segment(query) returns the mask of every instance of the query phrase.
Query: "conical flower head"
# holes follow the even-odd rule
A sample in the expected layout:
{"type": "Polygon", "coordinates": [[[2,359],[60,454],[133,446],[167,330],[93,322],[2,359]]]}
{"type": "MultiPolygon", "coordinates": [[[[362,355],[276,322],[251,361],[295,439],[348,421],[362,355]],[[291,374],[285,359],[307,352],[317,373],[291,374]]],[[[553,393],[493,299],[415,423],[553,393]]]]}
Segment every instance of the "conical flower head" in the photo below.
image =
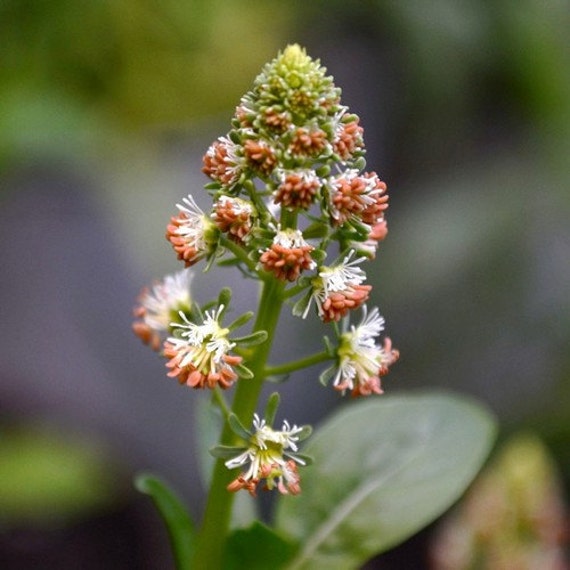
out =
{"type": "Polygon", "coordinates": [[[281,103],[283,110],[290,113],[295,124],[326,113],[327,109],[338,103],[340,96],[340,90],[334,86],[332,77],[326,75],[326,69],[320,65],[319,60],[313,60],[297,43],[289,46],[272,61],[265,66],[261,74],[256,78],[252,92],[246,96],[249,101],[262,107],[270,107],[277,102],[281,103]]]}

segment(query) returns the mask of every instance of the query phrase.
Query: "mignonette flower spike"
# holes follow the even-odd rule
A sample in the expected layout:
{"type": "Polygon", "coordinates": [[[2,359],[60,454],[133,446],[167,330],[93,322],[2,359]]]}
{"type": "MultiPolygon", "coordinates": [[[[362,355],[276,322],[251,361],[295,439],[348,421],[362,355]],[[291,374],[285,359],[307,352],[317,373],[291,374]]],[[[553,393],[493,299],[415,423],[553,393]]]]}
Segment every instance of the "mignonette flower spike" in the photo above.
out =
{"type": "Polygon", "coordinates": [[[190,291],[190,286],[193,276],[192,272],[187,268],[172,275],[168,275],[160,282],[155,283],[151,288],[144,288],[138,298],[138,304],[133,311],[134,315],[137,319],[132,326],[134,332],[144,343],[149,345],[153,350],[158,351],[167,335],[173,331],[172,321],[178,321],[181,313],[189,316],[192,306],[192,301],[190,291]]]}
{"type": "Polygon", "coordinates": [[[388,373],[389,367],[399,359],[399,352],[393,348],[390,338],[386,338],[382,346],[376,344],[376,339],[384,329],[384,319],[380,315],[378,309],[374,307],[369,314],[364,304],[362,321],[356,326],[352,325],[350,330],[340,335],[339,344],[336,350],[337,364],[324,372],[321,376],[321,380],[326,383],[332,376],[334,388],[344,394],[346,390],[350,390],[353,397],[383,393],[380,377],[388,373]]]}
{"type": "MultiPolygon", "coordinates": [[[[321,374],[321,381],[331,380],[336,390],[358,396],[382,393],[380,379],[399,356],[388,338],[378,341],[385,322],[375,307],[369,313],[366,306],[371,290],[361,263],[374,257],[379,243],[387,235],[386,210],[389,204],[386,184],[373,172],[366,172],[364,136],[358,117],[341,104],[340,91],[319,61],[311,59],[299,45],[291,45],[265,66],[237,107],[228,133],[212,143],[203,158],[203,173],[210,179],[204,187],[212,199],[212,208],[204,213],[190,194],[182,200],[167,226],[166,238],[187,268],[205,259],[208,268],[215,262],[240,269],[245,277],[263,281],[260,309],[251,333],[240,338],[231,336],[233,329],[246,323],[254,313],[243,314],[227,327],[221,323],[231,294],[223,288],[217,299],[201,307],[188,296],[189,273],[176,274],[140,294],[135,312],[138,321],[132,326],[139,337],[157,350],[162,342],[168,375],[195,389],[214,389],[214,399],[226,416],[232,430],[244,442],[240,447],[218,446],[216,454],[225,460],[215,465],[218,476],[225,468],[241,471],[228,487],[229,491],[244,489],[254,496],[260,484],[283,493],[298,494],[301,488],[298,467],[308,464],[308,459],[298,453],[298,443],[310,433],[310,426],[298,427],[285,421],[279,431],[272,427],[275,413],[266,412],[264,419],[254,415],[252,430],[246,430],[228,407],[219,389],[229,388],[240,378],[233,404],[235,414],[245,414],[267,374],[286,374],[325,360],[334,363],[321,374]],[[298,295],[302,298],[293,303],[293,314],[306,317],[314,300],[319,319],[334,326],[336,345],[325,338],[327,346],[323,352],[276,366],[266,365],[280,309],[298,295]],[[330,247],[340,253],[340,261],[323,265],[330,247]],[[349,315],[360,307],[363,314],[359,325],[349,325],[349,315]],[[262,350],[245,348],[268,341],[262,350]]],[[[219,531],[215,517],[206,515],[203,530],[210,540],[219,531]]],[[[225,443],[237,440],[225,429],[223,439],[225,443]]]]}
{"type": "Polygon", "coordinates": [[[168,376],[178,378],[180,383],[196,389],[208,388],[212,389],[218,386],[223,389],[229,388],[238,378],[238,373],[235,369],[242,363],[242,357],[228,353],[237,345],[228,338],[231,329],[221,327],[219,320],[224,307],[220,306],[217,311],[206,312],[204,322],[200,325],[190,321],[181,313],[182,323],[171,323],[178,332],[178,336],[171,336],[164,342],[164,355],[168,360],[166,365],[169,370],[168,376]]]}

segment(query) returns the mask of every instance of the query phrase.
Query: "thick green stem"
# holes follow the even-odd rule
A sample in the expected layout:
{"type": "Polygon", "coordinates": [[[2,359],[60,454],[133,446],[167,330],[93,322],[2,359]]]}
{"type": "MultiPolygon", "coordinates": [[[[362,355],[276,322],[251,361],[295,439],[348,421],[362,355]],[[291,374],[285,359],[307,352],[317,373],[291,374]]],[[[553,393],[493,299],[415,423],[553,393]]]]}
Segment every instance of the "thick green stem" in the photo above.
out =
{"type": "MultiPolygon", "coordinates": [[[[244,425],[249,426],[256,408],[263,383],[266,366],[284,298],[283,294],[285,283],[277,280],[269,275],[264,281],[256,321],[252,332],[264,330],[269,334],[266,341],[253,348],[245,363],[254,375],[252,379],[238,381],[232,409],[244,425]]],[[[216,570],[222,568],[223,545],[230,526],[234,494],[227,491],[226,487],[236,475],[226,468],[224,459],[218,459],[215,465],[193,567],[197,569],[209,569],[216,570]]],[[[236,444],[236,437],[225,421],[220,441],[222,445],[236,444]]]]}

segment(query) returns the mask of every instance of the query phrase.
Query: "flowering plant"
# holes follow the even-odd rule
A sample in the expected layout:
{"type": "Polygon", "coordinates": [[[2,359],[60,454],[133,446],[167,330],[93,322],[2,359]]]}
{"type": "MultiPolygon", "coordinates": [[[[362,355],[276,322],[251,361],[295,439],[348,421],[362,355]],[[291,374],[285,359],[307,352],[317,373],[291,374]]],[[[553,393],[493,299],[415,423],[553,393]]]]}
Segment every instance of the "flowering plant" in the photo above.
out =
{"type": "Polygon", "coordinates": [[[478,406],[444,394],[391,397],[350,406],[319,428],[304,450],[298,450],[313,428],[282,421],[281,430],[274,427],[280,399],[276,391],[267,401],[262,416],[258,410],[264,382],[322,363],[321,383],[356,399],[383,394],[381,380],[400,356],[389,338],[380,339],[385,323],[376,307],[369,308],[371,290],[363,265],[374,260],[379,244],[387,234],[388,188],[375,172],[365,171],[363,130],[357,117],[341,104],[340,92],[319,62],[311,59],[301,47],[292,44],[265,66],[237,107],[228,135],[218,138],[205,153],[203,171],[211,180],[205,187],[213,201],[210,211],[202,211],[191,194],[182,200],[167,226],[166,237],[185,268],[142,292],[135,311],[134,333],[165,358],[168,375],[187,387],[212,392],[212,406],[221,411],[224,419],[219,441],[210,451],[216,457],[203,520],[198,531],[175,497],[161,481],[147,474],[138,478],[138,487],[152,496],[168,526],[178,568],[353,568],[420,529],[456,499],[478,469],[488,451],[493,431],[493,421],[478,406]],[[258,310],[240,315],[225,325],[231,307],[231,289],[223,288],[215,299],[200,305],[190,293],[193,265],[230,266],[261,285],[258,310]],[[301,321],[312,314],[330,327],[322,351],[287,363],[269,364],[280,314],[287,305],[301,321]],[[233,500],[238,490],[255,497],[260,488],[279,492],[273,526],[254,520],[244,526],[233,521],[244,503],[233,500]],[[237,332],[254,318],[252,326],[243,335],[237,332]],[[230,404],[225,397],[228,389],[234,393],[230,404]]]}

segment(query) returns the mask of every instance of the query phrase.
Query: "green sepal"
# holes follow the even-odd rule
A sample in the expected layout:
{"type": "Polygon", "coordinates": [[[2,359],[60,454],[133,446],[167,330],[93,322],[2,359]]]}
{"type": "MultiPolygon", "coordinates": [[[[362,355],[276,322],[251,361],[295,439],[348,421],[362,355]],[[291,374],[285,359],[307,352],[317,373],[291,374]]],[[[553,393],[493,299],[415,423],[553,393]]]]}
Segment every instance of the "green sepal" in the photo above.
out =
{"type": "Polygon", "coordinates": [[[319,265],[325,260],[327,255],[325,250],[320,249],[316,249],[311,252],[311,256],[314,261],[319,265]]]}
{"type": "Polygon", "coordinates": [[[325,336],[324,335],[323,340],[325,346],[325,350],[328,356],[333,357],[337,356],[336,355],[336,348],[332,343],[328,337],[329,336],[325,336]]]}
{"type": "Polygon", "coordinates": [[[247,441],[250,439],[251,435],[249,431],[243,426],[239,419],[234,413],[230,413],[228,417],[228,422],[233,432],[237,435],[243,439],[247,441]]]}
{"type": "Polygon", "coordinates": [[[227,327],[230,331],[240,327],[242,326],[250,320],[254,315],[253,311],[248,311],[240,316],[236,319],[227,327]]]}
{"type": "Polygon", "coordinates": [[[176,567],[177,570],[190,570],[192,557],[195,549],[196,538],[194,525],[185,508],[178,498],[166,484],[158,478],[148,473],[141,473],[134,478],[134,485],[139,492],[150,495],[166,526],[176,567]]]}
{"type": "Polygon", "coordinates": [[[231,301],[232,293],[231,289],[227,287],[223,287],[218,296],[218,306],[222,306],[225,308],[221,311],[220,316],[227,310],[231,301]]]}
{"type": "Polygon", "coordinates": [[[349,223],[354,229],[360,237],[364,240],[368,239],[371,229],[369,225],[365,224],[356,218],[352,217],[349,223]]]}
{"type": "Polygon", "coordinates": [[[334,376],[336,368],[335,366],[331,366],[326,369],[322,372],[320,373],[319,377],[319,381],[323,386],[327,386],[332,377],[334,376]]]}
{"type": "Polygon", "coordinates": [[[233,257],[231,258],[225,259],[218,261],[217,265],[221,267],[228,267],[238,265],[241,261],[240,259],[233,257]]]}
{"type": "Polygon", "coordinates": [[[329,232],[329,225],[324,223],[319,220],[310,224],[303,232],[303,237],[306,239],[318,239],[323,238],[327,236],[329,232]]]}
{"type": "Polygon", "coordinates": [[[310,425],[306,425],[302,426],[301,431],[296,434],[296,436],[300,442],[308,438],[311,434],[313,430],[312,426],[310,425]]]}
{"type": "Polygon", "coordinates": [[[196,322],[204,323],[204,311],[208,309],[208,305],[212,305],[214,303],[207,303],[201,306],[197,303],[195,303],[193,307],[193,309],[197,318],[195,321],[196,322]]]}
{"type": "Polygon", "coordinates": [[[364,170],[366,167],[366,162],[365,158],[361,156],[354,162],[355,168],[359,170],[360,171],[364,170]]]}
{"type": "Polygon", "coordinates": [[[204,185],[204,189],[209,190],[207,191],[214,190],[218,190],[222,188],[221,184],[218,182],[211,182],[204,185]]]}
{"type": "Polygon", "coordinates": [[[330,175],[331,169],[329,165],[328,164],[324,164],[316,169],[316,173],[318,177],[322,178],[326,178],[330,175]]]}
{"type": "Polygon", "coordinates": [[[268,426],[272,426],[279,406],[280,400],[280,396],[277,392],[273,392],[270,396],[267,402],[264,418],[268,426]]]}
{"type": "Polygon", "coordinates": [[[202,272],[205,273],[207,273],[211,268],[213,264],[216,259],[216,256],[213,254],[208,255],[206,263],[206,264],[202,272]]]}
{"type": "Polygon", "coordinates": [[[246,379],[244,380],[252,379],[254,376],[253,372],[247,367],[243,364],[239,364],[235,366],[237,373],[241,379],[246,379]]]}
{"type": "Polygon", "coordinates": [[[284,382],[288,380],[290,376],[289,372],[284,374],[280,374],[270,375],[266,377],[265,376],[265,381],[270,383],[279,384],[284,382]]]}
{"type": "Polygon", "coordinates": [[[241,447],[221,445],[217,445],[209,449],[209,454],[216,458],[227,459],[234,457],[247,449],[245,447],[241,447]]]}
{"type": "Polygon", "coordinates": [[[266,341],[268,337],[268,332],[261,330],[263,331],[257,331],[248,335],[242,337],[232,338],[232,341],[236,343],[241,346],[252,346],[260,344],[266,341]]]}
{"type": "Polygon", "coordinates": [[[309,289],[306,294],[302,296],[299,300],[297,300],[293,306],[292,311],[293,315],[299,317],[303,317],[304,314],[310,302],[313,293],[312,289],[309,289]]]}
{"type": "Polygon", "coordinates": [[[235,144],[238,145],[242,144],[241,143],[241,138],[239,132],[236,130],[231,130],[228,134],[229,139],[235,144]]]}

